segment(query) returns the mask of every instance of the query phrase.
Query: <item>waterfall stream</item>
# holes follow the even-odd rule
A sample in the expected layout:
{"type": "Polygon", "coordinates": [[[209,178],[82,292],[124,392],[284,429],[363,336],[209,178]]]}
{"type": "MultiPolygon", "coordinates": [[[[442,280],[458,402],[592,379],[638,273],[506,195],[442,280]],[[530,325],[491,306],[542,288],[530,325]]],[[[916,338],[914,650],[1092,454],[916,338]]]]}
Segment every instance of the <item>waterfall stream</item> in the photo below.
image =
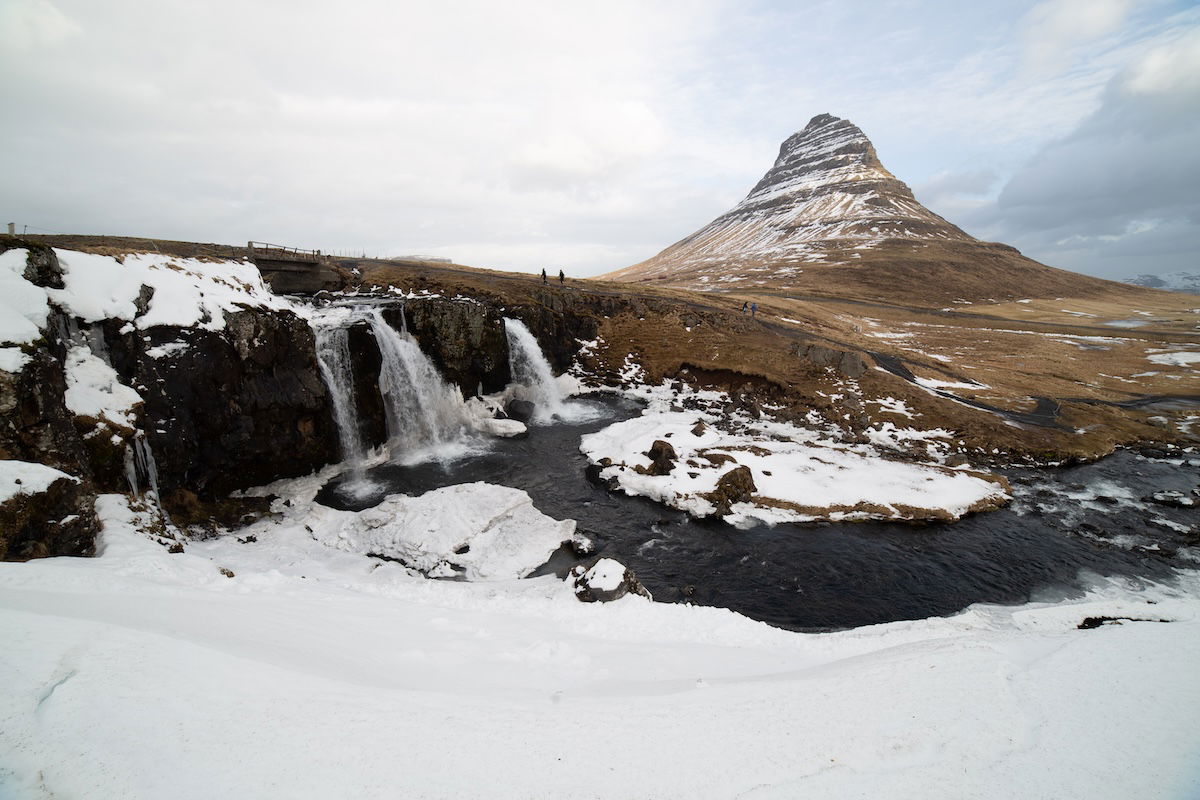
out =
{"type": "Polygon", "coordinates": [[[516,385],[514,394],[521,399],[534,403],[536,409],[534,420],[544,423],[549,422],[555,417],[564,415],[564,396],[555,379],[550,366],[534,336],[520,320],[505,317],[504,322],[509,349],[509,360],[512,382],[516,385]]]}
{"type": "MultiPolygon", "coordinates": [[[[350,308],[340,307],[318,315],[313,324],[320,372],[330,394],[342,455],[352,471],[352,483],[363,483],[367,456],[358,421],[348,329],[357,322],[367,324],[374,338],[381,356],[378,384],[384,405],[389,449],[393,457],[423,459],[441,457],[449,447],[463,443],[470,425],[467,409],[458,389],[444,379],[407,330],[398,331],[385,320],[382,307],[362,305],[350,308]]],[[[402,325],[407,328],[402,310],[402,325]]]]}
{"type": "Polygon", "coordinates": [[[405,451],[438,449],[460,440],[469,426],[469,418],[460,391],[444,379],[410,334],[397,331],[386,322],[379,307],[364,309],[364,318],[374,334],[382,358],[379,385],[385,403],[389,441],[393,449],[405,451]]]}
{"type": "Polygon", "coordinates": [[[315,329],[316,352],[321,375],[329,391],[343,459],[348,463],[353,474],[361,480],[364,467],[365,453],[357,419],[357,408],[355,400],[353,374],[348,341],[348,329],[344,327],[320,326],[315,329]]]}

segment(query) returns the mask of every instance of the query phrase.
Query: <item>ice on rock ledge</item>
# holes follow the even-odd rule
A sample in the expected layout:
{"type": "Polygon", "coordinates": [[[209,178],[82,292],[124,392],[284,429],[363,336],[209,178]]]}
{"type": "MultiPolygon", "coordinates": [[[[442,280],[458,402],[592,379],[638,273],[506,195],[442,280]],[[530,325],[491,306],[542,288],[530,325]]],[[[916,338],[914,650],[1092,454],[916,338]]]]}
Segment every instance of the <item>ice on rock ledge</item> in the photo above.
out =
{"type": "Polygon", "coordinates": [[[392,494],[376,507],[357,512],[333,512],[314,525],[314,535],[325,544],[347,551],[393,558],[416,570],[435,577],[459,576],[471,580],[497,580],[523,577],[546,562],[563,541],[570,539],[575,529],[575,520],[556,520],[538,511],[525,491],[479,482],[440,488],[416,497],[392,494]]]}

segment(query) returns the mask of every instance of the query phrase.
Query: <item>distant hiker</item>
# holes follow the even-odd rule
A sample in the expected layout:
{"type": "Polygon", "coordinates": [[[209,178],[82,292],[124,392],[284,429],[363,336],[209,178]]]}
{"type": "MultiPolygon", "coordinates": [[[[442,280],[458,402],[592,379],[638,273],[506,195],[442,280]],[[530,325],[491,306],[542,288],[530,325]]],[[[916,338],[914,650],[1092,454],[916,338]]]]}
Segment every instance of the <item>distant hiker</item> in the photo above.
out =
{"type": "Polygon", "coordinates": [[[746,301],[745,303],[744,301],[741,311],[744,315],[747,311],[748,305],[748,301],[746,301]]]}
{"type": "Polygon", "coordinates": [[[560,269],[558,277],[561,286],[565,284],[565,275],[562,269],[560,269]]]}
{"type": "Polygon", "coordinates": [[[548,284],[547,274],[544,268],[541,272],[541,276],[543,284],[546,285],[548,284]]]}
{"type": "Polygon", "coordinates": [[[756,302],[751,304],[750,308],[751,312],[751,316],[754,317],[756,316],[757,307],[757,303],[756,302]]]}

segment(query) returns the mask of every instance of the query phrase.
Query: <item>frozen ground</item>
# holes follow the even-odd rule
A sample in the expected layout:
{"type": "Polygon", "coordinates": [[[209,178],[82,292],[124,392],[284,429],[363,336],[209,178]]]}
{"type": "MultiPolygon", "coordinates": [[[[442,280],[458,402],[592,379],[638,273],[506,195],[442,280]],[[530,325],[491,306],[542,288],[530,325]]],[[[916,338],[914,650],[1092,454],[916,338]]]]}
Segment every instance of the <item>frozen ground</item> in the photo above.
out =
{"type": "Polygon", "coordinates": [[[0,565],[0,796],[69,798],[356,797],[590,797],[1188,798],[1200,793],[1200,687],[1194,676],[1200,653],[1200,577],[1190,573],[1174,586],[1103,583],[1086,597],[1015,607],[975,606],[956,616],[815,635],[784,632],[720,609],[651,603],[635,596],[604,605],[578,603],[567,585],[551,577],[474,583],[425,580],[400,566],[323,546],[304,527],[314,481],[302,486],[283,520],[189,546],[178,555],[134,532],[124,499],[107,495],[98,506],[105,522],[99,557],[0,565]],[[1130,617],[1149,620],[1078,629],[1087,617],[1130,617]]]}
{"type": "MultiPolygon", "coordinates": [[[[720,411],[729,401],[727,394],[694,390],[687,385],[672,388],[665,382],[659,386],[635,385],[623,393],[648,402],[643,415],[616,423],[582,438],[579,448],[593,464],[601,465],[600,478],[615,479],[626,494],[644,496],[702,518],[717,512],[711,496],[723,476],[742,465],[750,470],[755,487],[751,502],[735,502],[724,520],[737,526],[830,520],[958,518],[971,511],[1004,504],[1010,495],[1003,483],[965,465],[955,469],[944,465],[948,431],[901,428],[890,422],[880,423],[866,433],[870,443],[854,444],[838,440],[834,431],[821,428],[814,419],[808,427],[720,411]],[[656,439],[669,443],[678,458],[668,474],[652,474],[649,452],[656,439]],[[923,463],[907,463],[884,457],[888,450],[924,451],[923,463]],[[681,402],[693,407],[682,411],[681,402]]],[[[876,402],[893,412],[911,416],[904,404],[889,397],[876,402]]]]}

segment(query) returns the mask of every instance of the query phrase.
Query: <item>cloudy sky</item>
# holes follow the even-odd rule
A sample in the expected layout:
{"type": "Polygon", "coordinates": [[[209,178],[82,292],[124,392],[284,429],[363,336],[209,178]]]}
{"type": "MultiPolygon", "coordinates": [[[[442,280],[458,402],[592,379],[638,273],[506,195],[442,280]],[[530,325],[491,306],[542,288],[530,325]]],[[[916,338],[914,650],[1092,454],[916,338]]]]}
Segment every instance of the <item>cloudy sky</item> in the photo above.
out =
{"type": "Polygon", "coordinates": [[[562,266],[573,275],[595,274],[639,261],[695,230],[740,200],[772,162],[781,141],[819,112],[847,117],[871,136],[883,161],[926,205],[977,236],[1008,242],[1045,263],[1111,278],[1200,267],[1200,7],[1176,0],[756,2],[752,0],[505,0],[345,0],[335,3],[292,0],[0,0],[0,215],[34,231],[105,233],[236,243],[251,239],[376,255],[433,254],[480,266],[530,270],[562,266]]]}

